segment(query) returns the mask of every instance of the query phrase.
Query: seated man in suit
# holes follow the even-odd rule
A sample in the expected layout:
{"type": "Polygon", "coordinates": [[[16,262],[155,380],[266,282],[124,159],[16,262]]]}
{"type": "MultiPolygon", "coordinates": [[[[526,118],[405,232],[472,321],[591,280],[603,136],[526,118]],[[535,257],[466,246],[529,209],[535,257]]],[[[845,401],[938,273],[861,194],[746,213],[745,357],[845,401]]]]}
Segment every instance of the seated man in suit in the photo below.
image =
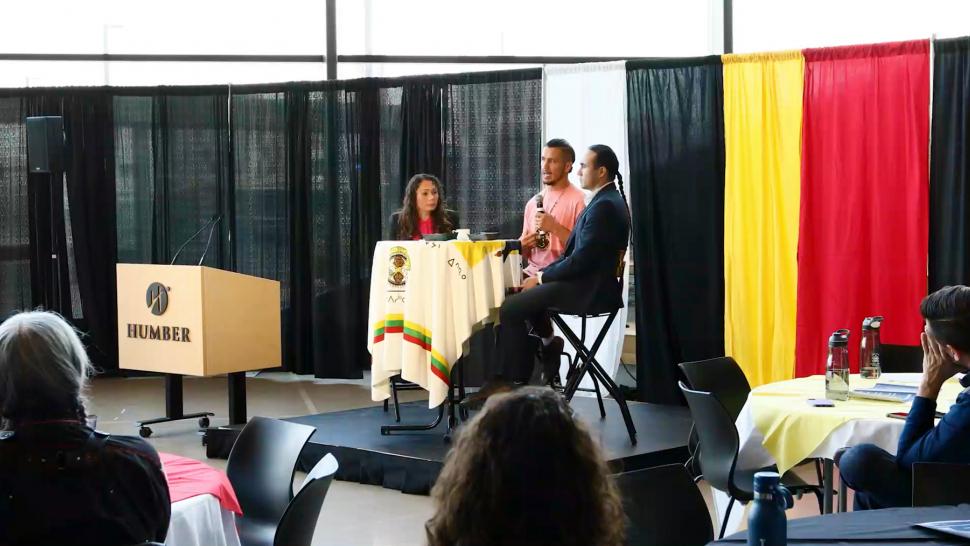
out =
{"type": "MultiPolygon", "coordinates": [[[[591,307],[610,310],[622,307],[622,292],[617,276],[618,263],[627,249],[630,230],[630,216],[623,192],[618,160],[613,150],[603,144],[589,147],[580,169],[582,187],[592,192],[591,200],[577,220],[560,257],[524,282],[522,292],[508,298],[501,307],[498,331],[502,375],[494,378],[478,393],[469,398],[468,406],[477,407],[491,394],[509,389],[514,384],[526,383],[532,373],[536,343],[530,340],[530,325],[540,337],[551,335],[552,327],[548,312],[550,308],[564,307],[583,311],[591,307]]],[[[542,355],[547,374],[552,367],[558,368],[559,354],[542,355]]]]}
{"type": "MultiPolygon", "coordinates": [[[[862,444],[845,451],[837,462],[844,482],[855,491],[854,510],[861,510],[911,505],[913,463],[921,462],[970,463],[970,393],[963,391],[940,422],[934,426],[937,399],[943,383],[958,373],[967,372],[970,367],[970,286],[947,286],[924,298],[920,308],[925,324],[921,339],[924,356],[922,381],[911,407],[894,456],[872,444],[862,444]]],[[[964,387],[970,386],[969,375],[961,382],[964,387]]]]}

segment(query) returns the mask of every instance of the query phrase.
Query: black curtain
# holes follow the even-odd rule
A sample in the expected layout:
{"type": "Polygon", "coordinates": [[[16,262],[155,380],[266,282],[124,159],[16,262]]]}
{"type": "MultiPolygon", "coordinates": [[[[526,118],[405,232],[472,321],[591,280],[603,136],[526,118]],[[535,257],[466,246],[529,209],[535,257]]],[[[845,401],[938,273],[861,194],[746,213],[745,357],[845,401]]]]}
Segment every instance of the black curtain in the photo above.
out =
{"type": "Polygon", "coordinates": [[[947,285],[970,284],[970,179],[968,160],[970,156],[970,37],[934,41],[934,58],[930,167],[929,291],[933,291],[947,285]]]}
{"type": "MultiPolygon", "coordinates": [[[[144,90],[114,99],[118,202],[119,258],[123,261],[167,263],[187,237],[216,215],[224,215],[204,263],[280,281],[284,369],[324,377],[359,378],[369,363],[365,333],[371,253],[382,231],[382,212],[393,207],[385,190],[399,187],[401,128],[401,88],[383,80],[233,87],[231,98],[222,87],[181,88],[163,96],[144,90]]],[[[195,263],[208,240],[205,231],[182,251],[177,263],[195,263]]]]}
{"type": "Polygon", "coordinates": [[[74,262],[76,269],[75,279],[83,317],[79,322],[88,334],[87,343],[89,357],[103,369],[113,369],[117,367],[116,245],[115,188],[112,105],[111,98],[102,94],[93,96],[79,95],[65,97],[62,103],[69,156],[66,166],[71,238],[74,262]]]}
{"type": "Polygon", "coordinates": [[[346,82],[281,86],[276,90],[234,92],[232,100],[232,153],[234,168],[234,246],[238,271],[281,281],[284,368],[297,373],[311,373],[319,377],[358,378],[369,364],[365,341],[370,262],[373,248],[382,231],[381,211],[388,209],[384,194],[386,173],[397,173],[400,138],[383,132],[390,129],[400,131],[399,123],[389,121],[388,110],[400,114],[400,92],[388,94],[377,79],[346,82]]]}
{"type": "Polygon", "coordinates": [[[389,83],[390,87],[383,87],[379,88],[380,112],[380,148],[381,152],[380,163],[381,220],[382,222],[381,233],[387,233],[389,226],[386,225],[392,213],[400,209],[402,203],[404,178],[401,159],[404,142],[403,133],[403,111],[402,107],[403,93],[403,86],[397,86],[389,83]]]}
{"type": "MultiPolygon", "coordinates": [[[[294,207],[288,170],[289,145],[287,92],[279,91],[232,94],[231,121],[231,150],[233,181],[233,197],[229,224],[232,233],[230,254],[234,257],[233,270],[245,274],[279,281],[281,285],[280,301],[284,367],[292,368],[294,324],[292,261],[296,255],[293,234],[302,232],[293,229],[294,207]]],[[[305,244],[305,238],[300,238],[298,243],[305,244]]]]}
{"type": "Polygon", "coordinates": [[[452,77],[447,89],[446,118],[446,175],[444,180],[449,206],[457,210],[465,227],[478,231],[498,231],[503,237],[517,238],[521,233],[525,203],[539,190],[540,153],[542,142],[542,75],[539,69],[464,74],[452,77]]]}
{"type": "Polygon", "coordinates": [[[657,403],[679,403],[681,399],[676,383],[679,376],[677,363],[724,355],[723,209],[724,205],[724,162],[723,83],[720,57],[666,61],[637,61],[628,63],[628,124],[631,190],[634,223],[633,230],[636,293],[638,386],[642,400],[657,403]]]}
{"type": "Polygon", "coordinates": [[[49,175],[29,174],[28,179],[34,219],[32,228],[35,257],[32,263],[34,304],[50,304],[54,292],[60,292],[60,304],[56,309],[87,334],[84,340],[93,363],[106,370],[117,368],[115,281],[116,246],[115,235],[115,193],[112,107],[110,97],[98,91],[38,91],[24,96],[25,112],[31,116],[62,116],[64,121],[64,179],[52,181],[49,175]],[[57,253],[59,257],[56,269],[46,267],[52,227],[57,235],[57,253]]]}
{"type": "Polygon", "coordinates": [[[301,249],[310,251],[309,276],[303,279],[301,300],[312,306],[299,312],[310,321],[296,323],[298,328],[305,331],[297,335],[297,352],[303,355],[293,360],[294,371],[328,377],[359,378],[369,361],[366,345],[366,325],[372,251],[381,234],[381,174],[382,168],[381,141],[381,91],[376,81],[336,83],[298,99],[297,109],[306,113],[294,132],[295,149],[309,150],[309,160],[293,171],[299,176],[294,183],[307,208],[304,218],[308,223],[301,249]]]}
{"type": "Polygon", "coordinates": [[[155,156],[153,151],[155,142],[154,99],[150,96],[124,96],[113,98],[114,130],[114,155],[116,190],[117,253],[119,263],[156,263],[153,255],[155,196],[155,156]]]}
{"type": "MultiPolygon", "coordinates": [[[[66,232],[66,178],[63,173],[34,173],[27,171],[30,240],[31,256],[31,290],[33,307],[55,311],[70,320],[80,318],[83,314],[76,302],[77,295],[70,244],[71,239],[66,232]]],[[[55,94],[38,94],[26,95],[23,100],[25,116],[63,116],[62,97],[55,94]]],[[[61,152],[67,153],[66,145],[61,152]]],[[[62,168],[66,168],[62,161],[62,168]]],[[[52,158],[51,165],[55,164],[52,158]]]]}
{"type": "Polygon", "coordinates": [[[417,171],[441,174],[451,206],[462,212],[473,229],[496,229],[518,236],[522,206],[536,187],[541,128],[541,72],[531,70],[465,75],[243,86],[210,86],[167,88],[88,88],[9,91],[0,100],[0,186],[0,210],[11,222],[0,222],[0,311],[23,307],[53,291],[52,276],[28,263],[40,263],[51,218],[61,238],[61,292],[70,317],[88,331],[104,367],[116,366],[114,263],[170,263],[184,242],[208,222],[221,217],[210,241],[206,230],[187,243],[175,263],[197,263],[204,252],[206,265],[280,280],[285,369],[325,377],[359,378],[369,362],[366,346],[366,320],[372,251],[391,212],[399,208],[404,182],[417,171]],[[67,177],[77,185],[54,185],[55,209],[28,221],[32,204],[50,206],[45,184],[26,183],[25,115],[64,115],[72,154],[67,177]]]}
{"type": "Polygon", "coordinates": [[[227,240],[231,221],[229,208],[231,180],[229,156],[228,95],[222,92],[192,96],[156,96],[154,105],[155,141],[155,236],[153,254],[156,261],[168,263],[182,247],[176,264],[197,264],[205,253],[203,265],[224,269],[230,268],[227,240]],[[210,242],[207,229],[182,248],[194,233],[212,219],[221,217],[210,242]]]}
{"type": "MultiPolygon", "coordinates": [[[[442,179],[445,178],[444,117],[445,99],[445,84],[441,78],[414,78],[405,80],[402,91],[401,108],[400,175],[400,190],[402,194],[407,182],[413,174],[426,173],[435,175],[442,179]]],[[[448,181],[444,179],[446,198],[448,181]]],[[[450,209],[454,207],[449,203],[450,209]]]]}
{"type": "Polygon", "coordinates": [[[204,266],[228,269],[231,261],[228,242],[231,225],[231,177],[229,155],[228,98],[225,88],[193,90],[187,87],[182,94],[163,94],[120,96],[114,98],[114,107],[117,173],[117,229],[119,262],[160,263],[197,264],[205,252],[204,266]],[[220,217],[210,242],[208,228],[191,240],[192,235],[208,223],[220,217]]]}
{"type": "Polygon", "coordinates": [[[311,183],[311,144],[309,130],[309,99],[307,91],[293,90],[285,93],[287,128],[286,160],[287,164],[287,199],[290,214],[287,222],[291,235],[289,306],[282,309],[283,347],[283,361],[286,368],[297,373],[308,373],[314,369],[314,334],[312,330],[314,285],[312,271],[312,260],[313,244],[308,227],[311,221],[310,193],[311,183]]]}
{"type": "Polygon", "coordinates": [[[0,97],[0,321],[10,313],[31,307],[32,302],[30,258],[31,254],[28,189],[26,173],[27,169],[25,120],[26,114],[22,99],[16,96],[0,97]]]}

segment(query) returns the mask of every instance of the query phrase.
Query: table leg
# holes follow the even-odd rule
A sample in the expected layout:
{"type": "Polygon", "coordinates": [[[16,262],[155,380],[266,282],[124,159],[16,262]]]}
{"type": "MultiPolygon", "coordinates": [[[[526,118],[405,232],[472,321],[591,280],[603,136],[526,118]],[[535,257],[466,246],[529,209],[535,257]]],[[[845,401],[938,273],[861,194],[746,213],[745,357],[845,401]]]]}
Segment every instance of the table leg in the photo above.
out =
{"type": "Polygon", "coordinates": [[[823,514],[831,514],[833,511],[833,479],[834,463],[832,459],[826,458],[823,461],[823,514]]]}

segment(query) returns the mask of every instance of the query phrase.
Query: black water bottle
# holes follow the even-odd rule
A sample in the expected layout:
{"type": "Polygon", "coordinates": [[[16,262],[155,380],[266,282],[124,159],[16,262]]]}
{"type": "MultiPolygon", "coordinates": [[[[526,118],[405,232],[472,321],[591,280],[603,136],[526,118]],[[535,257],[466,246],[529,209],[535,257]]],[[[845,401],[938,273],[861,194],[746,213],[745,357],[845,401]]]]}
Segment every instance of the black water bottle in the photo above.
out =
{"type": "Polygon", "coordinates": [[[759,472],[754,475],[754,498],[749,512],[748,529],[748,546],[785,546],[787,542],[787,521],[785,511],[793,506],[793,500],[789,490],[780,484],[780,474],[773,472],[759,472]]]}

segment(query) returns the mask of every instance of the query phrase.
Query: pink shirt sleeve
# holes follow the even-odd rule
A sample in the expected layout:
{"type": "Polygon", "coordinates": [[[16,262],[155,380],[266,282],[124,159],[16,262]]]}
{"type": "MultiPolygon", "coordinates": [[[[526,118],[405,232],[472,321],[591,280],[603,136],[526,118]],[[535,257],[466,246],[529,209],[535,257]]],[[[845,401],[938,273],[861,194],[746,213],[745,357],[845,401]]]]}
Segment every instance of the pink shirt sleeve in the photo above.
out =
{"type": "Polygon", "coordinates": [[[524,211],[523,220],[523,227],[521,236],[525,236],[532,231],[531,228],[533,223],[532,220],[535,214],[535,202],[533,197],[528,200],[524,211]]]}
{"type": "MultiPolygon", "coordinates": [[[[534,197],[529,199],[526,205],[523,217],[523,229],[520,237],[523,237],[532,232],[533,219],[535,215],[536,206],[534,197]]],[[[524,248],[521,251],[522,255],[527,259],[532,251],[524,248]]]]}

